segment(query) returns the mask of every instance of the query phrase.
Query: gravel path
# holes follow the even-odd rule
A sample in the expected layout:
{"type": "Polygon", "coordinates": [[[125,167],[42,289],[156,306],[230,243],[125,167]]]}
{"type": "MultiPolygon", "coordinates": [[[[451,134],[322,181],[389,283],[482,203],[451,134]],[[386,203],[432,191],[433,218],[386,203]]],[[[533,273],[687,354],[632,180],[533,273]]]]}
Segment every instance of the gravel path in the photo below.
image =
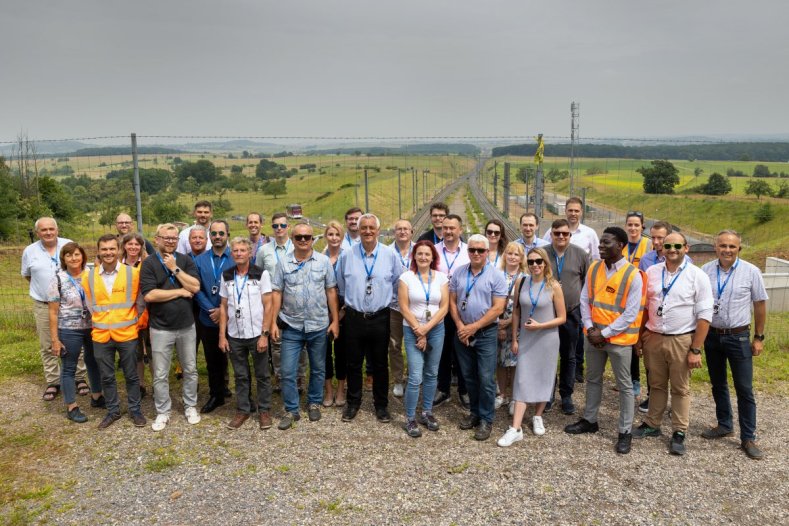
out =
{"type": "MultiPolygon", "coordinates": [[[[443,428],[414,441],[402,431],[402,403],[393,398],[390,405],[395,421],[386,425],[375,422],[368,392],[357,420],[343,424],[338,408],[325,409],[322,421],[309,424],[305,414],[295,429],[260,431],[251,420],[238,432],[223,427],[234,411],[229,403],[192,428],[179,413],[165,431],[157,434],[147,428],[134,428],[126,417],[102,433],[95,428],[103,413],[88,408],[90,423],[81,426],[67,423],[58,405],[38,403],[40,385],[21,381],[0,385],[0,422],[6,431],[36,429],[50,434],[56,443],[74,444],[58,453],[24,463],[26,469],[49,473],[56,487],[39,519],[54,524],[270,524],[521,524],[535,521],[564,524],[663,524],[736,523],[787,524],[788,428],[772,425],[786,420],[784,400],[759,396],[761,443],[768,456],[762,462],[752,461],[739,451],[735,437],[712,442],[699,438],[703,426],[713,422],[714,408],[707,392],[694,394],[687,454],[684,458],[668,455],[665,438],[634,441],[632,454],[620,457],[614,451],[617,396],[607,384],[598,434],[575,437],[564,434],[561,428],[577,419],[552,411],[545,416],[547,434],[540,439],[527,432],[525,440],[505,450],[494,445],[509,420],[500,409],[491,439],[481,444],[456,427],[463,413],[454,402],[435,410],[443,428]]],[[[144,414],[153,416],[151,397],[144,399],[144,414]]],[[[274,395],[275,411],[281,411],[281,399],[274,395]]],[[[583,385],[575,400],[583,403],[583,385]]]]}

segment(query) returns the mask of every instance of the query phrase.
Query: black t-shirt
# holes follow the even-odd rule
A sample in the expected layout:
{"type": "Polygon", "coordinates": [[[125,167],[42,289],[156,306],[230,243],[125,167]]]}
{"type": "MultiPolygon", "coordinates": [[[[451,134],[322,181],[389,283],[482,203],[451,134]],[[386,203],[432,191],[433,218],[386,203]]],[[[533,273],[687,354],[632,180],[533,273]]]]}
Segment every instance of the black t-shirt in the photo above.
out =
{"type": "MultiPolygon", "coordinates": [[[[194,324],[192,298],[176,298],[169,301],[147,303],[149,314],[149,326],[155,329],[173,331],[187,328],[194,324]]],[[[174,275],[170,280],[170,273],[159,259],[155,252],[143,261],[140,273],[140,289],[143,296],[155,289],[170,290],[183,287],[174,275]]],[[[199,280],[199,276],[197,268],[191,257],[175,252],[176,264],[182,271],[199,280]]]]}

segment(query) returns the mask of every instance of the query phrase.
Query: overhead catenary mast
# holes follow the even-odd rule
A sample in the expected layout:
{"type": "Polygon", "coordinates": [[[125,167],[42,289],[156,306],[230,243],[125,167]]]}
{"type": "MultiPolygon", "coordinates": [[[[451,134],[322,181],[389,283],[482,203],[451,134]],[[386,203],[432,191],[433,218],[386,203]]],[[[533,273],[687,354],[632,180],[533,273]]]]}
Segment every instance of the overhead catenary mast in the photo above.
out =
{"type": "Polygon", "coordinates": [[[571,196],[575,194],[576,177],[575,160],[575,146],[579,136],[579,103],[575,102],[571,102],[571,138],[570,161],[570,182],[569,191],[571,196]]]}

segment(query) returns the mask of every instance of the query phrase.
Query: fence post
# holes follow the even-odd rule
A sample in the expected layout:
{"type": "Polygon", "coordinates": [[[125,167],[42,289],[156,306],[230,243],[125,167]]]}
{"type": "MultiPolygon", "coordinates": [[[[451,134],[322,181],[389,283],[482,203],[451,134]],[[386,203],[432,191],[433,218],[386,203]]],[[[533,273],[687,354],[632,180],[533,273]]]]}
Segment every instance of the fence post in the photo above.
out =
{"type": "Polygon", "coordinates": [[[510,170],[511,166],[508,161],[504,166],[503,198],[503,213],[506,218],[509,219],[509,201],[510,179],[510,170]]]}
{"type": "Polygon", "coordinates": [[[365,199],[365,213],[369,213],[370,209],[369,206],[369,202],[368,179],[368,170],[366,167],[364,170],[364,181],[365,193],[364,191],[365,199]]]}
{"type": "Polygon", "coordinates": [[[143,226],[142,211],[140,189],[137,142],[136,133],[131,133],[131,142],[133,162],[133,185],[135,196],[136,206],[137,226],[138,232],[143,232],[143,226]]]}
{"type": "Polygon", "coordinates": [[[498,179],[497,166],[498,165],[494,164],[493,190],[493,203],[495,207],[498,207],[498,179]]]}
{"type": "Polygon", "coordinates": [[[398,168],[398,218],[402,218],[403,217],[402,213],[402,209],[401,182],[401,176],[402,170],[398,168]]]}

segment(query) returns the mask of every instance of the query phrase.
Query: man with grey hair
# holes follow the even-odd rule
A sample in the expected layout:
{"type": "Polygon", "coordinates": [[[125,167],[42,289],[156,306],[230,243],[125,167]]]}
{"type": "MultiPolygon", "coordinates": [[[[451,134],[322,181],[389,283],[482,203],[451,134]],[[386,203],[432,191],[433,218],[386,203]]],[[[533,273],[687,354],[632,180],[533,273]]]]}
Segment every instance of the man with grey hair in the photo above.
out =
{"type": "Polygon", "coordinates": [[[342,252],[338,260],[336,270],[339,293],[345,300],[343,328],[348,362],[348,387],[347,404],[343,412],[342,421],[349,422],[355,418],[362,400],[362,362],[365,356],[371,361],[373,377],[373,392],[376,417],[382,423],[391,422],[391,417],[388,411],[388,394],[389,374],[388,370],[389,316],[393,292],[403,268],[395,251],[379,242],[380,221],[374,214],[364,214],[358,220],[361,242],[342,252]]]}
{"type": "Polygon", "coordinates": [[[189,232],[189,242],[190,250],[188,254],[193,260],[206,251],[208,236],[208,230],[201,225],[195,225],[189,232]]]}
{"type": "Polygon", "coordinates": [[[495,410],[498,318],[504,310],[508,293],[505,276],[488,262],[489,242],[485,236],[474,234],[468,238],[468,253],[469,263],[460,267],[454,272],[449,285],[449,310],[457,328],[454,340],[458,360],[470,401],[470,413],[462,419],[459,427],[465,431],[476,427],[475,440],[487,440],[490,436],[495,410]]]}
{"type": "MultiPolygon", "coordinates": [[[[47,292],[49,285],[60,265],[59,258],[61,248],[72,240],[58,237],[58,225],[53,217],[41,217],[35,223],[34,228],[39,240],[27,246],[23,251],[21,263],[21,274],[29,283],[29,294],[33,301],[33,310],[45,379],[47,386],[42,399],[51,402],[60,391],[60,359],[51,352],[49,308],[47,292]]],[[[86,381],[86,369],[82,358],[80,356],[76,376],[77,388],[80,395],[88,394],[89,390],[86,381]]]]}
{"type": "MultiPolygon", "coordinates": [[[[393,384],[393,395],[399,398],[404,395],[404,386],[405,370],[403,354],[403,317],[399,309],[397,288],[393,292],[393,299],[390,310],[389,365],[393,384]]],[[[400,219],[394,224],[395,241],[389,246],[398,254],[398,258],[403,267],[403,272],[408,271],[411,263],[411,254],[414,244],[412,240],[414,230],[409,220],[400,219]]]]}
{"type": "Polygon", "coordinates": [[[710,280],[714,299],[712,319],[704,346],[716,409],[717,426],[704,430],[701,436],[710,440],[733,435],[733,419],[727,379],[727,361],[730,366],[737,399],[738,418],[740,429],[741,448],[750,459],[762,459],[764,455],[756,443],[756,405],[753,389],[753,358],[763,352],[767,294],[761,272],[756,266],[739,258],[741,247],[741,237],[735,230],[723,230],[716,236],[715,245],[717,259],[706,264],[701,268],[710,280]],[[753,309],[754,334],[751,341],[751,305],[753,309]]]}

